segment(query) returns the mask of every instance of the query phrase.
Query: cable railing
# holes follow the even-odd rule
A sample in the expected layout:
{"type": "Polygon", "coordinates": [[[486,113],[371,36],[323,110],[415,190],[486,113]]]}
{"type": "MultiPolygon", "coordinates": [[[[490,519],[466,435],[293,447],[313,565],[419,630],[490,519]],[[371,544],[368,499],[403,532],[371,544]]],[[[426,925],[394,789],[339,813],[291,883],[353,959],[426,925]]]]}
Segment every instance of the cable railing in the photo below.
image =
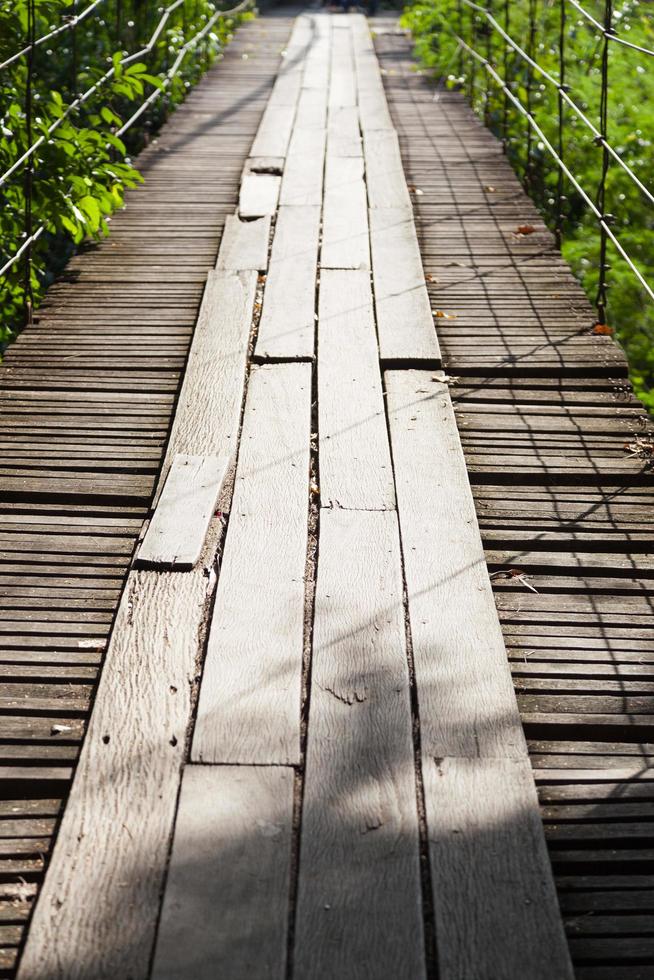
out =
{"type": "MultiPolygon", "coordinates": [[[[19,74],[11,83],[22,94],[21,116],[23,143],[16,156],[0,175],[0,205],[10,186],[17,186],[23,212],[22,232],[13,249],[0,248],[0,284],[20,266],[22,270],[22,303],[25,323],[31,322],[34,303],[34,245],[49,230],[47,221],[34,222],[35,183],[39,178],[39,153],[54,143],[72,117],[102,102],[105,110],[107,99],[129,80],[132,87],[127,102],[134,103],[136,91],[145,94],[145,83],[152,88],[124,124],[112,111],[106,114],[113,124],[106,134],[106,148],[115,154],[125,151],[122,138],[166,92],[180,73],[189,54],[209,39],[213,49],[219,48],[214,30],[219,22],[233,18],[253,7],[253,0],[244,0],[229,9],[222,9],[210,0],[175,0],[163,8],[151,0],[95,0],[78,13],[79,0],[60,0],[63,23],[37,35],[38,10],[35,0],[25,0],[27,18],[22,47],[0,62],[0,115],[2,111],[2,87],[8,69],[19,74]],[[60,41],[65,37],[70,38],[71,78],[69,85],[70,98],[66,105],[60,98],[61,112],[45,126],[38,113],[36,86],[39,80],[36,56],[45,43],[60,41]],[[100,56],[109,66],[82,91],[78,91],[78,55],[76,37],[81,24],[107,29],[107,15],[114,17],[114,45],[101,51],[100,56]],[[129,6],[150,21],[147,39],[131,52],[124,49],[121,27],[134,28],[136,19],[129,19],[129,6]],[[146,61],[158,48],[164,52],[152,75],[146,73],[146,61]],[[175,14],[177,21],[173,28],[171,22],[175,14]],[[35,129],[41,133],[34,139],[35,129]]],[[[57,57],[48,49],[48,56],[57,57]]]]}
{"type": "Polygon", "coordinates": [[[615,45],[649,57],[654,53],[647,45],[631,41],[620,32],[615,0],[597,0],[594,13],[579,0],[487,0],[486,4],[472,0],[456,0],[450,5],[451,17],[444,23],[458,48],[459,80],[473,103],[479,90],[478,71],[484,73],[482,113],[487,124],[495,123],[505,147],[509,148],[512,119],[518,116],[527,124],[522,141],[525,154],[523,176],[529,191],[534,180],[534,146],[547,153],[558,173],[554,194],[554,230],[561,245],[569,187],[595,219],[599,237],[598,285],[595,300],[599,324],[606,324],[610,268],[608,246],[614,248],[648,298],[654,301],[654,287],[615,228],[615,218],[607,206],[608,181],[614,167],[619,169],[642,196],[644,205],[654,205],[654,190],[626,159],[609,135],[609,107],[611,95],[611,50],[615,45]],[[571,55],[568,49],[572,15],[579,16],[592,32],[599,54],[599,95],[596,123],[591,119],[591,111],[569,83],[571,55]],[[599,153],[596,184],[586,187],[567,158],[566,136],[571,113],[576,118],[599,153]],[[556,93],[556,119],[545,118],[539,104],[536,80],[556,93]],[[498,111],[493,112],[493,91],[503,100],[498,111]],[[548,66],[541,64],[539,50],[547,52],[548,66]],[[540,17],[545,12],[549,21],[544,33],[540,17]],[[554,130],[548,138],[545,129],[554,130]],[[522,36],[516,36],[517,25],[522,36]]]}

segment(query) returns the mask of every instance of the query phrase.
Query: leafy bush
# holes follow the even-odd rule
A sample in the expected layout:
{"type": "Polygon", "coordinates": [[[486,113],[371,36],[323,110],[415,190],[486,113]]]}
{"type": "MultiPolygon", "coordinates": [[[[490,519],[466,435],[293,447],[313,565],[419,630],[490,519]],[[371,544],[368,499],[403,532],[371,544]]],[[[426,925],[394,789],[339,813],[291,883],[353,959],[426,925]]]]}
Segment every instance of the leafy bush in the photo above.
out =
{"type": "MultiPolygon", "coordinates": [[[[556,227],[558,167],[539,136],[531,134],[531,158],[527,161],[528,123],[491,80],[483,66],[462,51],[455,39],[456,33],[491,62],[500,76],[508,78],[510,91],[526,105],[530,88],[532,112],[547,139],[557,148],[558,90],[505,44],[500,33],[491,27],[485,16],[456,0],[418,0],[405,9],[404,21],[414,34],[418,58],[451,86],[464,88],[477,111],[497,135],[504,137],[508,156],[552,229],[556,227]]],[[[647,188],[654,190],[651,136],[654,125],[654,58],[614,42],[609,44],[608,140],[647,188]]],[[[565,5],[565,74],[570,96],[595,126],[601,130],[600,114],[602,34],[566,0],[532,0],[536,11],[536,31],[532,39],[534,60],[559,81],[559,34],[561,2],[565,5]]],[[[654,304],[611,242],[607,318],[628,356],[634,388],[650,409],[654,409],[654,304]]],[[[616,164],[612,162],[607,179],[605,212],[613,215],[612,229],[649,284],[654,284],[654,210],[632,179],[616,164]]],[[[597,296],[600,237],[595,216],[567,178],[564,187],[562,251],[592,300],[597,296]]],[[[595,202],[602,169],[602,150],[582,120],[569,107],[564,110],[564,160],[578,182],[595,202]]],[[[619,0],[614,5],[614,25],[620,35],[632,43],[654,49],[654,23],[649,5],[633,0],[619,0]]],[[[529,0],[509,0],[509,34],[525,50],[530,51],[529,0]]],[[[480,0],[480,6],[491,8],[498,23],[504,24],[505,4],[496,0],[480,0]]],[[[584,6],[601,24],[605,5],[599,0],[584,0],[584,6]]]]}
{"type": "MultiPolygon", "coordinates": [[[[130,57],[148,44],[166,9],[152,0],[101,0],[86,19],[33,49],[31,71],[29,52],[0,70],[0,175],[8,171],[33,143],[41,142],[35,152],[0,187],[0,269],[26,241],[26,206],[31,197],[32,230],[45,229],[32,247],[31,282],[26,282],[27,263],[20,258],[0,281],[0,343],[8,341],[22,322],[27,300],[36,302],[79,242],[86,238],[107,235],[109,216],[122,205],[124,191],[142,180],[129,158],[214,61],[230,38],[236,22],[248,14],[220,18],[189,50],[174,78],[166,76],[184,46],[206,27],[220,6],[212,0],[184,0],[172,11],[151,49],[135,61],[130,57]],[[162,91],[123,139],[117,135],[124,121],[157,89],[162,91]]],[[[32,25],[36,39],[64,25],[91,5],[92,0],[0,0],[0,65],[27,46],[32,25]]]]}

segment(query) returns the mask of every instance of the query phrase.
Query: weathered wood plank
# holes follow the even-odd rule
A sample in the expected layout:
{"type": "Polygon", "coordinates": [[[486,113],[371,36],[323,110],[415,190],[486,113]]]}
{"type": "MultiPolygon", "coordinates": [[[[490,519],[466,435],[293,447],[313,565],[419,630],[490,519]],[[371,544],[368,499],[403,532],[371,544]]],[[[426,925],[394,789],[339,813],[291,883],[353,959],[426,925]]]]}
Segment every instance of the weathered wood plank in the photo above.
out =
{"type": "Polygon", "coordinates": [[[281,182],[281,178],[277,175],[263,174],[251,174],[243,177],[239,194],[239,214],[241,218],[247,219],[257,218],[274,215],[277,207],[281,182]]]}
{"type": "Polygon", "coordinates": [[[280,207],[277,219],[268,274],[264,293],[263,306],[255,352],[258,358],[281,357],[301,359],[313,357],[315,326],[315,284],[318,255],[320,223],[320,207],[280,207]]]}
{"type": "Polygon", "coordinates": [[[311,370],[308,364],[263,365],[251,371],[234,495],[209,640],[192,750],[192,760],[205,763],[292,764],[299,763],[304,601],[304,573],[307,539],[311,382],[311,370]]]}
{"type": "Polygon", "coordinates": [[[572,980],[573,973],[552,879],[529,759],[425,758],[423,771],[436,921],[438,976],[444,980],[485,980],[490,977],[548,980],[553,977],[572,980]]]}
{"type": "Polygon", "coordinates": [[[314,206],[321,207],[326,136],[324,129],[316,128],[300,128],[296,126],[292,134],[281,187],[280,206],[314,206]]]}
{"type": "Polygon", "coordinates": [[[385,373],[391,438],[413,640],[415,668],[421,706],[423,747],[429,756],[525,757],[526,751],[502,635],[492,595],[468,479],[447,385],[434,379],[432,373],[416,371],[385,373]]]}
{"type": "Polygon", "coordinates": [[[322,511],[314,633],[310,721],[308,737],[295,938],[295,968],[298,976],[354,978],[363,977],[425,977],[418,847],[417,812],[398,531],[395,514],[386,512],[322,511]]]}
{"type": "Polygon", "coordinates": [[[359,126],[358,108],[354,107],[331,108],[329,112],[328,133],[328,153],[333,156],[354,157],[362,157],[363,153],[362,141],[359,126]]]}
{"type": "Polygon", "coordinates": [[[319,299],[318,388],[321,504],[327,507],[391,510],[395,505],[394,486],[377,349],[369,273],[361,271],[322,270],[319,299]]]}
{"type": "Polygon", "coordinates": [[[154,980],[211,980],[218,976],[227,980],[241,980],[245,977],[283,977],[285,973],[290,878],[294,775],[292,769],[280,767],[215,767],[190,765],[185,768],[152,976],[154,980]]]}
{"type": "Polygon", "coordinates": [[[270,232],[270,215],[251,221],[241,221],[237,215],[227,215],[219,253],[215,269],[231,271],[251,271],[265,272],[268,264],[268,248],[270,232]]]}
{"type": "Polygon", "coordinates": [[[169,442],[167,461],[171,461],[176,452],[204,455],[230,455],[235,451],[240,419],[247,353],[257,279],[256,272],[235,273],[224,271],[211,271],[209,275],[169,442]]]}
{"type": "Polygon", "coordinates": [[[137,556],[138,567],[167,568],[178,571],[186,571],[194,567],[201,554],[209,524],[212,519],[229,462],[229,457],[201,456],[192,456],[177,454],[174,458],[151,520],[137,556]]]}
{"type": "Polygon", "coordinates": [[[326,164],[323,221],[323,239],[320,264],[322,268],[343,269],[370,269],[370,260],[366,198],[366,187],[363,177],[363,160],[359,158],[336,157],[328,155],[326,164]]]}
{"type": "Polygon", "coordinates": [[[375,304],[379,337],[380,356],[382,360],[423,360],[433,362],[434,366],[440,366],[441,355],[429,300],[411,208],[370,209],[369,215],[375,304]]]}
{"type": "Polygon", "coordinates": [[[369,208],[387,208],[412,207],[405,178],[400,152],[397,134],[389,130],[372,130],[367,127],[364,131],[364,152],[369,208]]]}
{"type": "Polygon", "coordinates": [[[295,111],[295,106],[269,105],[265,111],[251,149],[251,157],[285,157],[292,129],[295,111]]]}

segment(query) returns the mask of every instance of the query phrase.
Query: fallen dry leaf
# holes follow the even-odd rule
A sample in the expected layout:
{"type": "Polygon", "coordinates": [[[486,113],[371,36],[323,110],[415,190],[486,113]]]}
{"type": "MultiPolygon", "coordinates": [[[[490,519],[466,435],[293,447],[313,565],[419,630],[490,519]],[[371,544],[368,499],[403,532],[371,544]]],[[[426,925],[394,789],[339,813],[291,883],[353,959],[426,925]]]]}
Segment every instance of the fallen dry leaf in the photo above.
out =
{"type": "Polygon", "coordinates": [[[517,226],[515,234],[524,236],[532,234],[536,231],[535,227],[528,224],[517,226]]]}
{"type": "Polygon", "coordinates": [[[432,310],[432,313],[436,318],[455,319],[457,318],[457,315],[452,314],[448,314],[443,311],[437,310],[432,310]]]}
{"type": "Polygon", "coordinates": [[[606,324],[602,324],[598,323],[592,328],[592,333],[598,335],[605,335],[609,336],[614,333],[614,329],[606,324]]]}

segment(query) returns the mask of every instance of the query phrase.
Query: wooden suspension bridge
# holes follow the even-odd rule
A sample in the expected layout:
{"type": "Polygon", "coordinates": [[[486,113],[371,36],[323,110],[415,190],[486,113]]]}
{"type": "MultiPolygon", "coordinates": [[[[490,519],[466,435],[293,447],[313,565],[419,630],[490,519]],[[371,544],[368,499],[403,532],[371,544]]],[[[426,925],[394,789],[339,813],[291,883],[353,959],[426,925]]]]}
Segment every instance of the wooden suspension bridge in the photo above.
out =
{"type": "Polygon", "coordinates": [[[391,18],[363,16],[280,10],[242,27],[226,53],[138,161],[147,179],[116,218],[111,239],[80,251],[2,364],[1,578],[2,974],[28,980],[84,978],[436,978],[443,980],[644,980],[653,970],[654,666],[651,547],[654,496],[645,413],[628,386],[624,356],[611,338],[594,332],[595,315],[495,140],[456,93],[438,91],[414,69],[410,40],[391,18]]]}

